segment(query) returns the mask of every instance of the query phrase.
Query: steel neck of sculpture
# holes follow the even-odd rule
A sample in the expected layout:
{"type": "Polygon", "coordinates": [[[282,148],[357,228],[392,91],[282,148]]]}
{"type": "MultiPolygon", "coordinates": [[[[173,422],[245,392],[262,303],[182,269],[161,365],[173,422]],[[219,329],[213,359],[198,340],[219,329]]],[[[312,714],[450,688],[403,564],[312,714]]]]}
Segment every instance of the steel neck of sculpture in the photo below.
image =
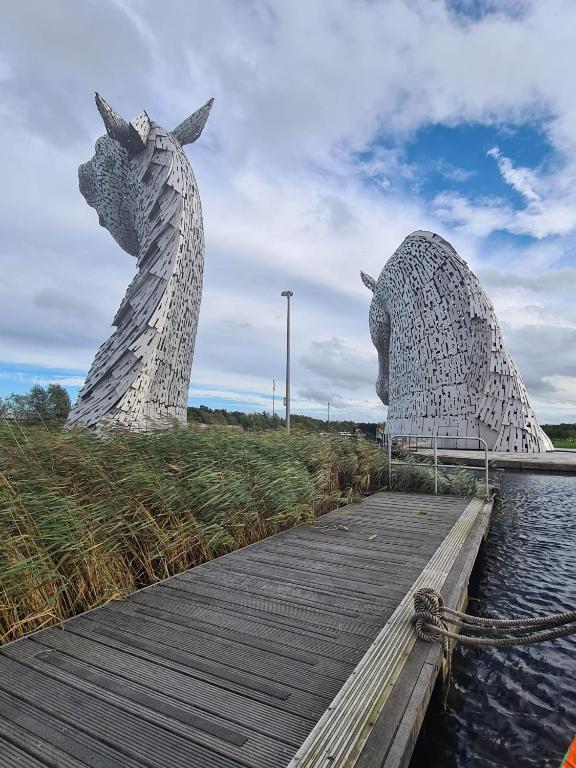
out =
{"type": "MultiPolygon", "coordinates": [[[[417,231],[406,238],[384,267],[377,281],[361,272],[363,282],[373,293],[370,311],[370,332],[379,357],[379,373],[376,390],[383,403],[388,405],[387,431],[389,435],[417,434],[483,438],[493,451],[536,452],[554,449],[551,442],[539,426],[522,379],[505,347],[494,309],[476,277],[449,243],[434,233],[417,231]]],[[[439,441],[440,446],[476,449],[479,443],[471,439],[467,441],[439,441]]]]}
{"type": "Polygon", "coordinates": [[[66,426],[82,426],[94,429],[123,428],[133,430],[163,427],[186,422],[187,400],[202,290],[204,247],[202,213],[197,184],[182,146],[198,140],[213,104],[211,100],[170,132],[151,121],[145,111],[127,123],[97,93],[96,103],[108,133],[96,142],[94,158],[79,167],[79,187],[88,204],[96,209],[101,226],[105,227],[124,250],[137,259],[137,272],[129,286],[113,321],[114,331],[99,349],[66,426]]]}

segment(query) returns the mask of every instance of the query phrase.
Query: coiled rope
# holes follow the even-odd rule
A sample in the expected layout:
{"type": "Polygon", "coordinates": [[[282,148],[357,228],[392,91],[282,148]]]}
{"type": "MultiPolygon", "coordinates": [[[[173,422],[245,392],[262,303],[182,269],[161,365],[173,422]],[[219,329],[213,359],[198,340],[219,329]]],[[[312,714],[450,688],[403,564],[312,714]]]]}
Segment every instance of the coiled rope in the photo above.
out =
{"type": "Polygon", "coordinates": [[[446,607],[443,598],[435,589],[423,588],[414,593],[414,621],[417,637],[428,642],[442,641],[446,651],[449,639],[469,646],[484,647],[499,647],[532,644],[576,634],[576,611],[531,618],[506,620],[475,617],[446,607]],[[507,637],[474,637],[449,630],[449,624],[464,628],[469,632],[486,632],[507,637]]]}

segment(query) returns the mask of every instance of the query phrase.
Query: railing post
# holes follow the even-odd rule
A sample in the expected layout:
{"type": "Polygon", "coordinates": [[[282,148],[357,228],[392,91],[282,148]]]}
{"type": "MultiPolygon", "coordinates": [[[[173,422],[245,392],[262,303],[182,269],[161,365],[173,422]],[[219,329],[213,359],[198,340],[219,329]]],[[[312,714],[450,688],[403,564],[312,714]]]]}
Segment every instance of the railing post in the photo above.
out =
{"type": "Polygon", "coordinates": [[[434,494],[438,494],[438,476],[437,453],[437,436],[434,436],[433,442],[434,446],[434,494]]]}
{"type": "Polygon", "coordinates": [[[485,500],[488,501],[489,499],[489,476],[488,457],[488,453],[487,444],[488,443],[484,442],[485,466],[485,500]]]}
{"type": "Polygon", "coordinates": [[[418,449],[418,440],[421,438],[430,439],[433,450],[434,478],[434,494],[438,495],[438,439],[452,438],[456,441],[463,440],[477,439],[484,447],[485,500],[489,502],[489,471],[488,448],[487,442],[482,438],[474,436],[425,435],[391,435],[387,434],[385,437],[388,455],[388,488],[392,490],[392,444],[394,439],[398,439],[402,440],[402,449],[405,450],[407,444],[409,452],[412,446],[412,437],[416,440],[415,446],[416,452],[418,449]]]}

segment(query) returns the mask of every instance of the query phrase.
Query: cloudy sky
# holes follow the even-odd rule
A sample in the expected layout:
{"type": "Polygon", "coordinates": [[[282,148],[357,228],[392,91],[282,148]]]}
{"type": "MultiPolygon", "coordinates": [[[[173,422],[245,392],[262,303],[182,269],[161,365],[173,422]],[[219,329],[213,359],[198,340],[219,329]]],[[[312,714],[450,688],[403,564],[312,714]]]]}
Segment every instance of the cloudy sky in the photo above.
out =
{"type": "Polygon", "coordinates": [[[576,45],[576,4],[569,0],[229,0],[24,0],[3,5],[0,33],[0,261],[0,394],[27,390],[33,383],[62,382],[75,396],[98,346],[110,334],[110,322],[134,272],[135,260],[119,248],[78,192],[77,166],[91,157],[94,142],[104,131],[92,97],[96,89],[128,120],[145,108],[151,118],[169,130],[213,95],[214,107],[202,138],[186,150],[198,181],[204,209],[206,252],[204,291],[189,402],[251,411],[271,408],[272,378],[283,393],[285,304],[280,291],[291,288],[293,297],[293,411],[322,416],[329,399],[335,417],[378,420],[386,415],[373,390],[378,368],[368,331],[369,293],[359,279],[360,268],[376,277],[403,238],[415,229],[432,229],[450,241],[478,275],[497,310],[506,343],[523,376],[541,422],[576,421],[576,45]]]}

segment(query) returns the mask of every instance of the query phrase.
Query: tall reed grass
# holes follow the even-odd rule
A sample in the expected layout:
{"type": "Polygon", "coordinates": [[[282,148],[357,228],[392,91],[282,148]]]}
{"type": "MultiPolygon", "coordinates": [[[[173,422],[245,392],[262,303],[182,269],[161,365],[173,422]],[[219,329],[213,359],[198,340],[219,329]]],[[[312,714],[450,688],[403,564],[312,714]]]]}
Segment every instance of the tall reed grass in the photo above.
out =
{"type": "MultiPolygon", "coordinates": [[[[0,422],[0,643],[71,616],[286,528],[314,517],[383,487],[387,481],[386,455],[371,444],[324,437],[302,432],[248,433],[225,429],[161,431],[146,435],[118,433],[103,441],[86,432],[68,432],[0,422]]],[[[396,488],[431,491],[433,482],[429,468],[411,468],[401,472],[395,466],[396,488]]],[[[475,481],[463,476],[440,479],[440,492],[473,494],[475,481]]]]}

